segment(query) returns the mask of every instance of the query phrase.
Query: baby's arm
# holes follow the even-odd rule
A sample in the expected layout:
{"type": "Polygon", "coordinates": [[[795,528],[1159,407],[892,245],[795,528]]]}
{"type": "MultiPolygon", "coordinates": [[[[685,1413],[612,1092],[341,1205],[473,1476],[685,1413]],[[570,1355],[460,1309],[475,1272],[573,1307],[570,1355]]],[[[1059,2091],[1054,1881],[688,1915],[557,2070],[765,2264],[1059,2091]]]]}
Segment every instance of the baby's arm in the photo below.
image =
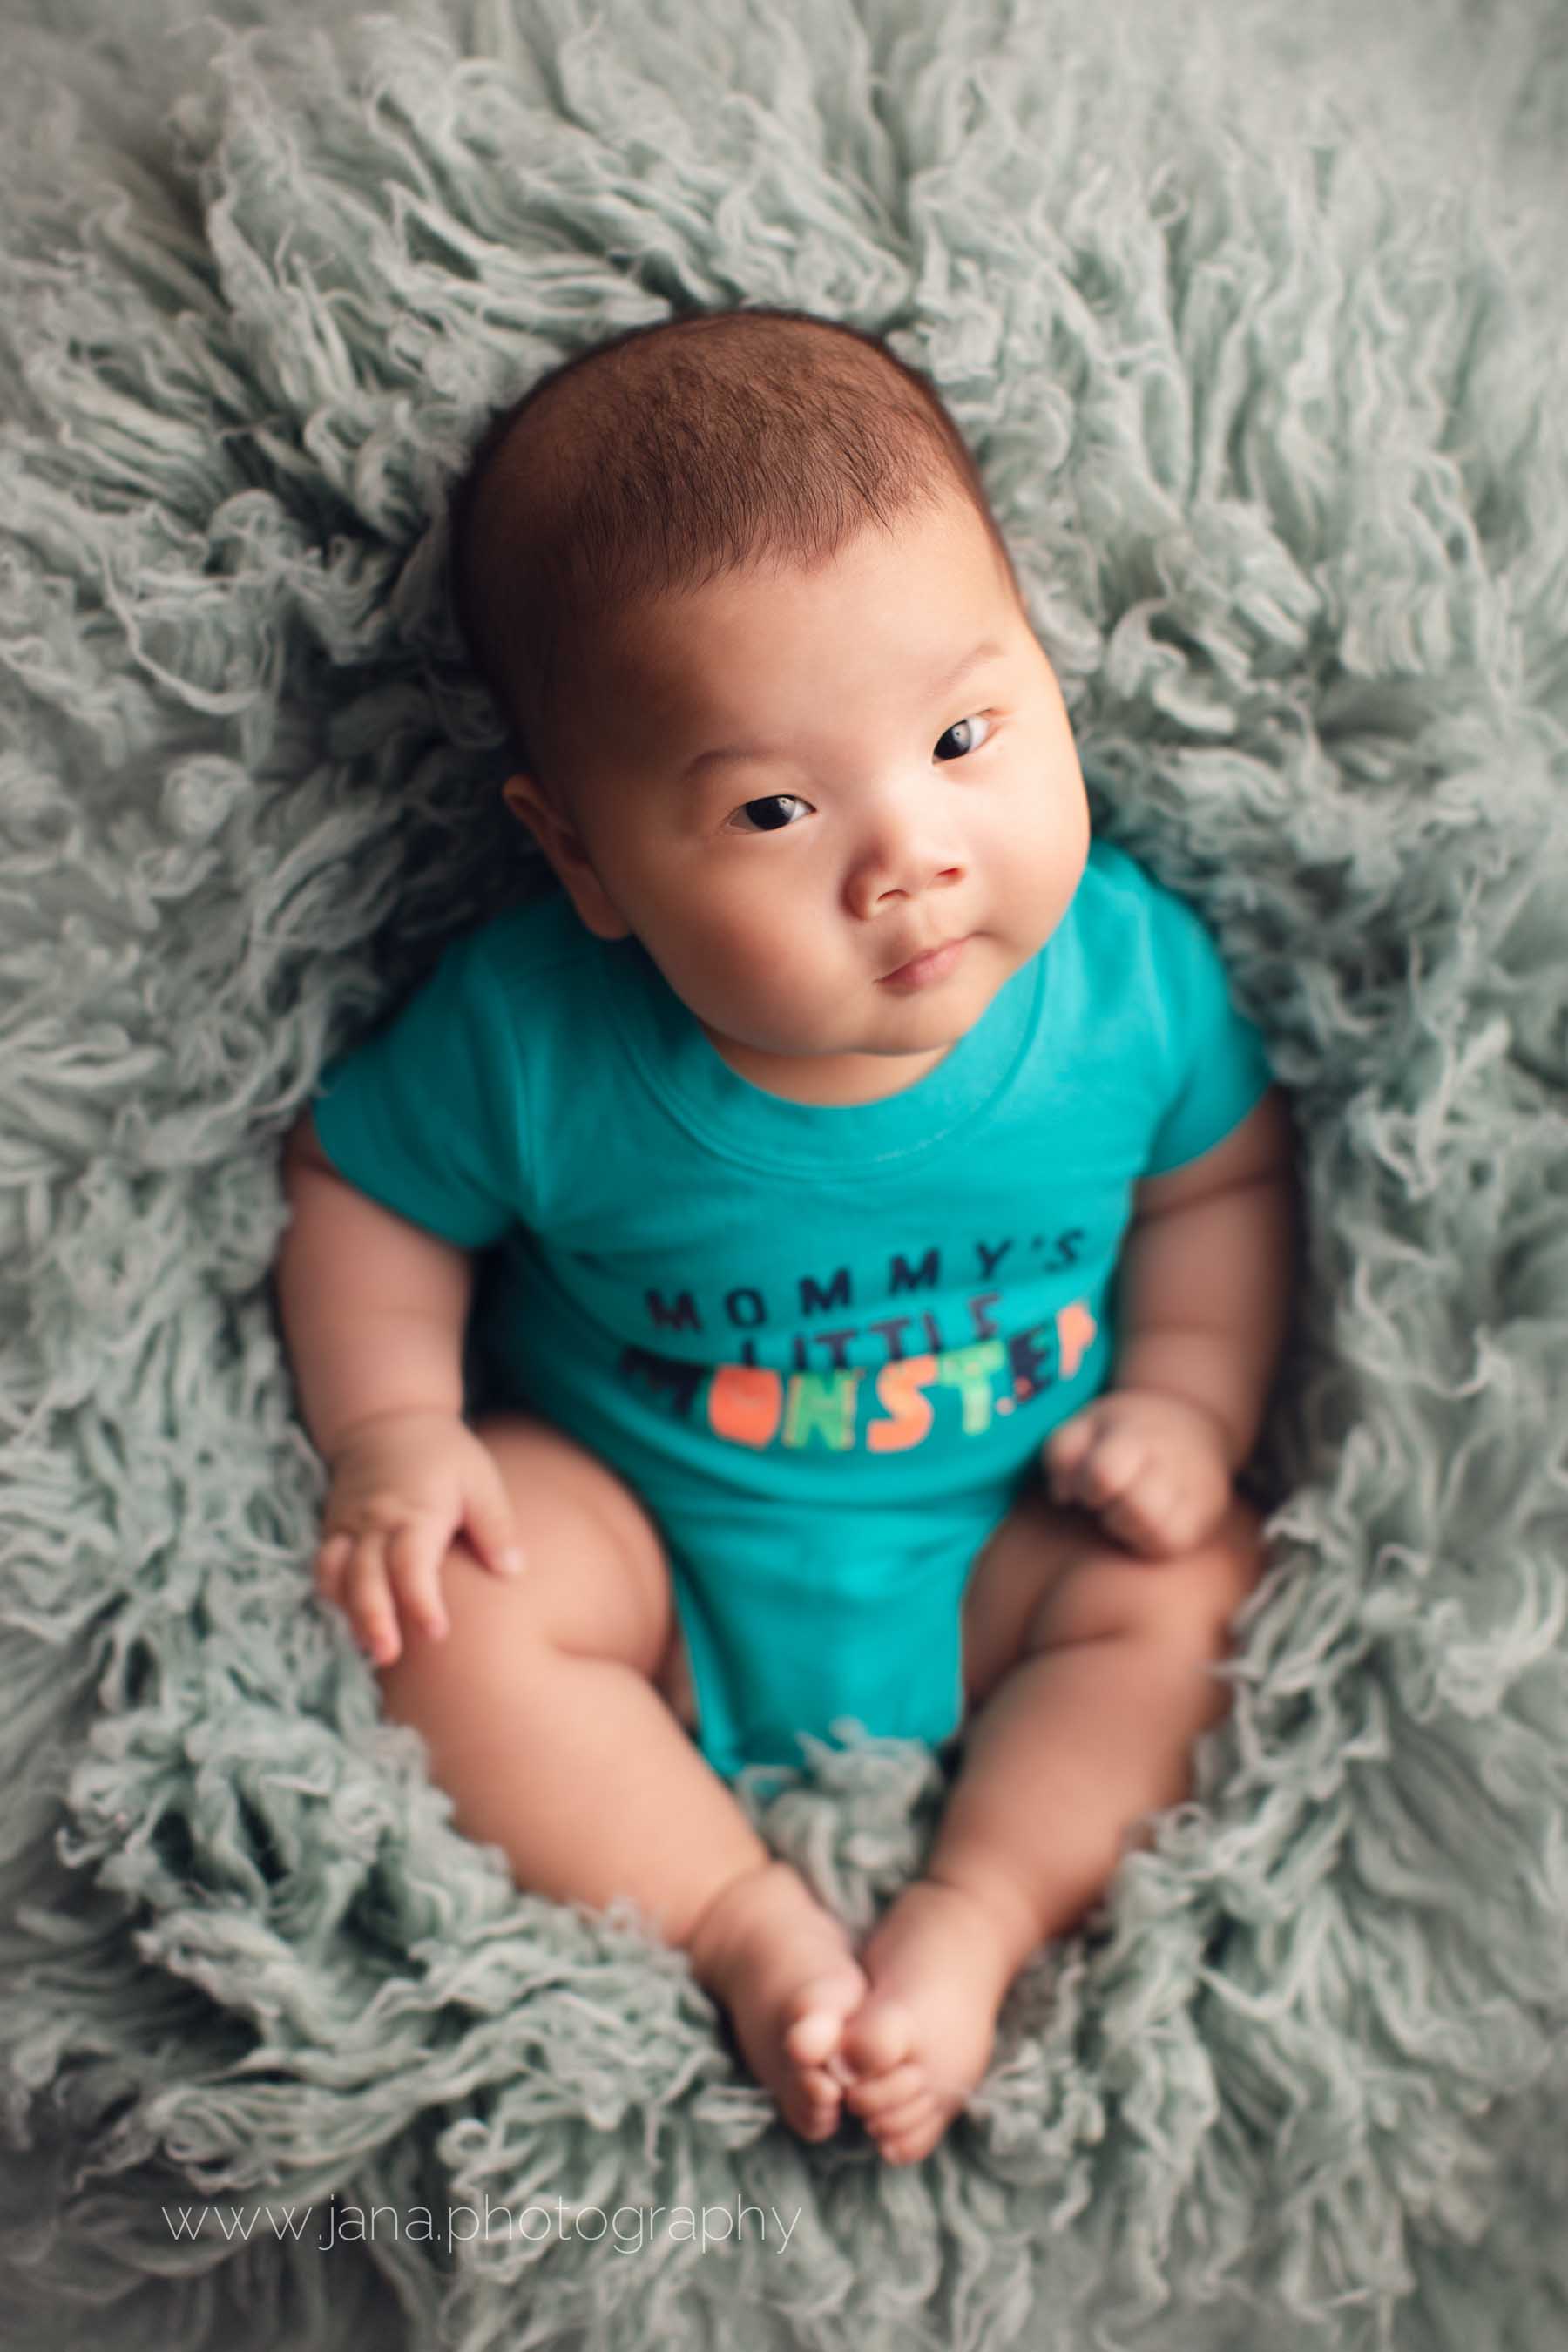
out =
{"type": "Polygon", "coordinates": [[[443,1412],[460,1418],[463,1404],[462,1341],[474,1275],[469,1254],[382,1207],[339,1175],[320,1147],[308,1109],[288,1138],[283,1177],[292,1216],[275,1268],[275,1286],[304,1418],[318,1449],[329,1461],[348,1432],[373,1418],[403,1412],[443,1412]]]}
{"type": "Polygon", "coordinates": [[[1284,1094],[1272,1087],[1249,1116],[1212,1150],[1182,1169],[1141,1183],[1118,1281],[1120,1336],[1111,1389],[1055,1433],[1045,1451],[1057,1502],[1079,1502],[1101,1513],[1110,1532],[1140,1550],[1160,1557],[1192,1549],[1210,1534],[1230,1500],[1232,1478],[1252,1450],[1286,1332],[1294,1285],[1298,1219],[1293,1125],[1284,1094]]]}
{"type": "Polygon", "coordinates": [[[1295,1260],[1294,1132],[1286,1097],[1272,1087],[1247,1118],[1206,1155],[1165,1177],[1148,1179],[1137,1187],[1136,1213],[1126,1247],[1121,1295],[1122,1332],[1115,1370],[1115,1386],[1169,1391],[1210,1410],[1225,1430],[1228,1468],[1235,1473],[1251,1454],[1288,1325],[1295,1260]]]}
{"type": "Polygon", "coordinates": [[[337,1174],[321,1150],[308,1111],[289,1138],[283,1175],[292,1213],[273,1278],[306,1424],[333,1475],[314,1568],[319,1591],[345,1608],[356,1633],[379,1664],[389,1664],[401,1649],[400,1612],[415,1616],[433,1638],[442,1638],[447,1625],[438,1574],[455,1532],[467,1532],[480,1563],[504,1575],[522,1565],[512,1507],[493,1455],[463,1419],[462,1343],[473,1276],[469,1254],[385,1209],[337,1174]]]}

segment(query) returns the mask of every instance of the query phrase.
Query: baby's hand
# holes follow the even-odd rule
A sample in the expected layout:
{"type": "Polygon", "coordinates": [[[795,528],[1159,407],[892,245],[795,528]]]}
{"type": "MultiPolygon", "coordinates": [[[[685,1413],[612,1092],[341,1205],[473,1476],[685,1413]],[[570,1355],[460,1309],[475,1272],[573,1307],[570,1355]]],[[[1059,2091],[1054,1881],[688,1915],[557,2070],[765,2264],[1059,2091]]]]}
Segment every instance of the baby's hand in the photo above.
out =
{"type": "Polygon", "coordinates": [[[376,1416],[338,1440],[330,1460],[331,1479],[315,1563],[316,1589],[347,1611],[356,1635],[379,1666],[393,1664],[402,1650],[398,1612],[408,1612],[434,1640],[443,1638],[448,1626],[440,1594],[438,1571],[455,1534],[465,1531],[483,1563],[508,1575],[524,1567],[509,1497],[492,1454],[461,1418],[438,1411],[376,1416]]]}
{"type": "Polygon", "coordinates": [[[1131,1549],[1152,1558],[1173,1558],[1196,1549],[1218,1527],[1232,1496],[1232,1478],[1219,1423],[1206,1410],[1173,1395],[1145,1390],[1110,1391],[1053,1432],[1041,1451],[1053,1500],[1059,1506],[1078,1504],[1098,1514],[1110,1532],[1131,1549]]]}

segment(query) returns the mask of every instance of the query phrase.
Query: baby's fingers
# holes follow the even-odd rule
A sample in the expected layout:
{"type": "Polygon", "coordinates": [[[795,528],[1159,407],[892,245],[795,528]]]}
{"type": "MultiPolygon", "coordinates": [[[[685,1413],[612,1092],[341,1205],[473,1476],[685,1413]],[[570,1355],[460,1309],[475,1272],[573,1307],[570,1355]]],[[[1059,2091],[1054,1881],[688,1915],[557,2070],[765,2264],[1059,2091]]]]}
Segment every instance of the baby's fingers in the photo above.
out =
{"type": "Polygon", "coordinates": [[[508,1491],[492,1462],[487,1456],[485,1472],[471,1478],[466,1498],[465,1527],[474,1550],[482,1564],[503,1575],[515,1576],[526,1567],[526,1556],[520,1543],[508,1491]]]}
{"type": "Polygon", "coordinates": [[[1119,1540],[1145,1557],[1158,1559],[1171,1556],[1182,1549],[1175,1537],[1176,1501],[1170,1481],[1157,1474],[1147,1475],[1102,1512],[1103,1524],[1119,1540]]]}
{"type": "Polygon", "coordinates": [[[1093,1509],[1100,1510],[1127,1495],[1142,1472],[1146,1454],[1142,1440],[1130,1432],[1112,1430],[1098,1433],[1090,1449],[1073,1472],[1071,1481],[1074,1492],[1093,1509]]]}
{"type": "Polygon", "coordinates": [[[389,1588],[385,1561],[385,1537],[374,1531],[362,1534],[354,1543],[344,1579],[343,1603],[356,1635],[374,1664],[385,1666],[395,1662],[401,1651],[401,1634],[389,1588]]]}
{"type": "Polygon", "coordinates": [[[340,1531],[322,1538],[315,1554],[313,1579],[316,1590],[324,1600],[338,1601],[343,1578],[353,1550],[353,1538],[346,1531],[340,1531]]]}
{"type": "Polygon", "coordinates": [[[448,1623],[441,1595],[439,1568],[447,1548],[445,1528],[432,1543],[429,1528],[407,1524],[395,1532],[386,1548],[387,1566],[402,1609],[422,1626],[430,1638],[440,1641],[447,1634],[448,1623]]]}
{"type": "Polygon", "coordinates": [[[1079,1506],[1093,1510],[1101,1508],[1123,1490],[1136,1472],[1142,1450],[1125,1433],[1119,1433],[1113,1424],[1091,1406],[1059,1427],[1046,1443],[1044,1456],[1053,1500],[1060,1507],[1079,1506]]]}
{"type": "Polygon", "coordinates": [[[1063,1424],[1046,1441],[1043,1449],[1044,1465],[1058,1500],[1066,1497],[1075,1486],[1077,1474],[1093,1444],[1097,1426],[1092,1417],[1079,1414],[1063,1424]]]}

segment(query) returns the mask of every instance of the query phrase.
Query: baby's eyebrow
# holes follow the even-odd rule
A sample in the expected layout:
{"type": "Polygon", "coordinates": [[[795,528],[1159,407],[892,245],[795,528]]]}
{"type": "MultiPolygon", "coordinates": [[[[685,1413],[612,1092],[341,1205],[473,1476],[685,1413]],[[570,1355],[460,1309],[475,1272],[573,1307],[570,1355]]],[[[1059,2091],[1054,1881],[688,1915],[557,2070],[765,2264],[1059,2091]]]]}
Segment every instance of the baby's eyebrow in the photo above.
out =
{"type": "MultiPolygon", "coordinates": [[[[696,754],[680,771],[677,782],[684,782],[717,766],[743,761],[754,763],[779,760],[787,756],[784,747],[761,743],[739,742],[710,748],[696,754]]],[[[1004,656],[1006,647],[997,640],[986,639],[964,655],[942,681],[932,689],[937,698],[951,692],[969,672],[984,661],[1004,656]]]]}

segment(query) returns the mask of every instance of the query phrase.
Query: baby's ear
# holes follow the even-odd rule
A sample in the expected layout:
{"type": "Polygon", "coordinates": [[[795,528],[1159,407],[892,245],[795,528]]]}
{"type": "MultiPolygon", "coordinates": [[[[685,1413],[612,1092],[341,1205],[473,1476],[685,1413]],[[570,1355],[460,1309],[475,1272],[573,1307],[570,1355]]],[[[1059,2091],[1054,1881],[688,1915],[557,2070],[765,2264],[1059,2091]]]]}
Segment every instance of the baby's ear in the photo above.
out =
{"type": "Polygon", "coordinates": [[[566,829],[551,800],[532,775],[521,772],[510,776],[502,788],[502,797],[511,815],[531,834],[539,848],[559,874],[562,870],[563,855],[569,854],[565,837],[566,829]]]}
{"type": "Polygon", "coordinates": [[[510,814],[531,832],[541,847],[553,863],[560,835],[564,828],[559,812],[534,775],[520,771],[510,776],[502,788],[502,797],[510,814]]]}
{"type": "Polygon", "coordinates": [[[534,776],[521,772],[509,778],[503,788],[503,799],[513,815],[528,826],[587,929],[608,940],[628,935],[630,928],[602,886],[583,841],[572,823],[560,813],[534,776]]]}

